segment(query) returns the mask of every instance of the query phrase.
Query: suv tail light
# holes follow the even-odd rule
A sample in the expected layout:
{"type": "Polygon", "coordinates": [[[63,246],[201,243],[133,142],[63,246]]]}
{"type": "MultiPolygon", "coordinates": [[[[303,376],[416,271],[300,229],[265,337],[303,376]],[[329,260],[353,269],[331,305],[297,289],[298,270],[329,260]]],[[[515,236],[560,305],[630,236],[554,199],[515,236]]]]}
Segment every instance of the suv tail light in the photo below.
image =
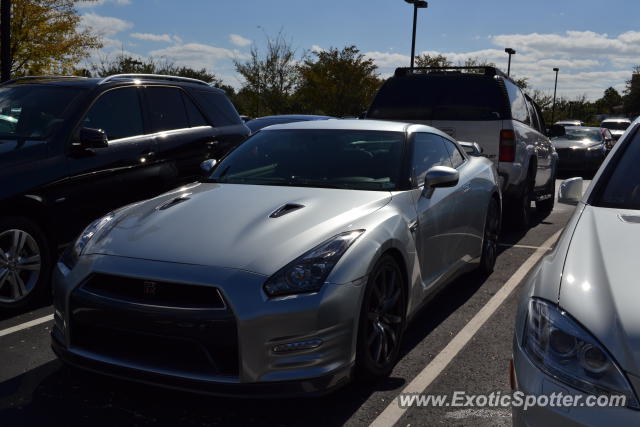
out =
{"type": "Polygon", "coordinates": [[[499,162],[515,162],[515,134],[513,130],[504,129],[500,131],[499,156],[499,162]]]}

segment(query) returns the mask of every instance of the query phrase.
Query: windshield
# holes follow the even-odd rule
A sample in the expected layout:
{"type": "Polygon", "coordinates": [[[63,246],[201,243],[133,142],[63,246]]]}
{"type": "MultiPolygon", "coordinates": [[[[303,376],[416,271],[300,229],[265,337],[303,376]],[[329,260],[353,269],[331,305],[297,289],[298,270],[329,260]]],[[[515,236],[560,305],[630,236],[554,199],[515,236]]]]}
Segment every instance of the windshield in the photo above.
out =
{"type": "Polygon", "coordinates": [[[616,158],[611,161],[607,167],[607,169],[600,179],[598,184],[602,184],[599,188],[594,205],[605,207],[610,207],[622,209],[640,209],[640,170],[637,166],[640,155],[640,133],[636,133],[635,137],[616,153],[616,158]]]}
{"type": "Polygon", "coordinates": [[[473,121],[496,120],[503,118],[508,118],[505,112],[508,108],[506,97],[503,93],[497,81],[483,76],[441,75],[418,75],[402,78],[390,78],[379,91],[372,105],[367,114],[368,118],[391,120],[460,120],[473,121]]]}
{"type": "Polygon", "coordinates": [[[566,127],[565,130],[565,135],[561,136],[555,136],[550,139],[554,140],[559,139],[563,139],[577,141],[602,141],[602,131],[598,128],[589,129],[587,128],[574,128],[566,127]]]}
{"type": "Polygon", "coordinates": [[[64,120],[63,114],[68,105],[73,101],[82,90],[78,88],[49,86],[27,85],[0,87],[0,138],[42,138],[48,136],[56,125],[64,120]]]}
{"type": "Polygon", "coordinates": [[[210,181],[221,183],[268,185],[301,186],[366,190],[393,190],[397,188],[401,167],[402,154],[405,136],[402,132],[339,130],[269,130],[259,132],[242,144],[218,165],[211,176],[210,181]]]}
{"type": "Polygon", "coordinates": [[[612,130],[625,130],[629,127],[630,123],[628,122],[603,122],[600,127],[606,128],[612,130]]]}

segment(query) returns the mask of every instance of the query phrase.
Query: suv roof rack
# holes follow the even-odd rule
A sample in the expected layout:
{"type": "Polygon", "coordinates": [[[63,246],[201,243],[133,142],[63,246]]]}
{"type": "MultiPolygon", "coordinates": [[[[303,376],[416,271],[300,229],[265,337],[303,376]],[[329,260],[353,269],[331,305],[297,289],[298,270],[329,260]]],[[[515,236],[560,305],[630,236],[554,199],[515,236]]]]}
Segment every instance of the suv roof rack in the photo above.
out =
{"type": "Polygon", "coordinates": [[[153,74],[147,74],[130,73],[126,74],[117,74],[108,76],[102,79],[98,84],[102,85],[109,82],[114,80],[135,79],[155,80],[176,81],[185,82],[203,85],[210,87],[212,86],[210,84],[202,80],[184,77],[176,76],[153,74]]]}
{"type": "Polygon", "coordinates": [[[62,76],[48,75],[44,75],[42,76],[26,76],[14,78],[1,83],[0,85],[5,85],[13,83],[20,81],[29,80],[44,80],[67,79],[86,79],[87,77],[80,76],[60,75],[62,76]]]}
{"type": "Polygon", "coordinates": [[[487,76],[499,76],[511,80],[508,76],[496,67],[492,66],[451,66],[447,67],[402,67],[396,68],[394,76],[398,77],[405,76],[413,73],[417,71],[422,71],[442,73],[460,73],[464,70],[474,70],[479,71],[475,74],[483,74],[487,76]]]}

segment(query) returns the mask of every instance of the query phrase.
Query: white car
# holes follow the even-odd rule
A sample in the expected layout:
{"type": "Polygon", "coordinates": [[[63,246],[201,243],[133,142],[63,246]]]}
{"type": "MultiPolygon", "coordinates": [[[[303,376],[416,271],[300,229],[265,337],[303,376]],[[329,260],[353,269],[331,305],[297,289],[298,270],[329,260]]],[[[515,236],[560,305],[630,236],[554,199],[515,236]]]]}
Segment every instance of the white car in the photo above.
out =
{"type": "Polygon", "coordinates": [[[631,123],[630,119],[624,118],[610,118],[602,121],[600,127],[603,128],[609,129],[614,139],[617,140],[622,136],[631,123]]]}
{"type": "Polygon", "coordinates": [[[623,426],[640,425],[640,321],[638,275],[638,261],[640,257],[640,169],[636,166],[640,155],[640,123],[638,119],[621,139],[598,172],[587,192],[582,197],[582,178],[572,178],[561,185],[559,201],[577,202],[576,210],[551,253],[545,257],[531,275],[523,292],[517,313],[513,348],[512,383],[516,390],[527,395],[544,395],[550,398],[554,393],[582,397],[577,406],[513,407],[513,424],[519,426],[575,426],[580,425],[623,426]],[[609,400],[611,396],[624,398],[624,405],[588,407],[589,401],[593,402],[596,397],[609,400]]]}

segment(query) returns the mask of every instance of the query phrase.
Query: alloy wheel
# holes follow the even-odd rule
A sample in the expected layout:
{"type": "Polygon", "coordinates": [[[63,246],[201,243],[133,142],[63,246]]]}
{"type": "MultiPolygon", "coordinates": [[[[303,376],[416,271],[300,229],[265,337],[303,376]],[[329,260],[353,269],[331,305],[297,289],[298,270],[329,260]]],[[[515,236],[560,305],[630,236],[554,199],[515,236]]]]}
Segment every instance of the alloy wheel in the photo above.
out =
{"type": "Polygon", "coordinates": [[[10,229],[0,233],[0,302],[9,303],[16,302],[23,299],[31,293],[37,284],[41,269],[41,251],[34,237],[26,231],[18,229],[10,229]]]}
{"type": "Polygon", "coordinates": [[[402,278],[399,270],[394,263],[389,263],[382,266],[377,272],[372,283],[372,289],[368,296],[366,308],[367,317],[366,322],[366,350],[373,364],[382,369],[393,362],[399,348],[404,320],[404,304],[402,278]]]}
{"type": "Polygon", "coordinates": [[[497,248],[500,229],[500,216],[497,201],[492,200],[489,205],[489,206],[485,228],[485,233],[483,245],[483,267],[486,272],[489,273],[493,270],[497,256],[497,248]]]}

